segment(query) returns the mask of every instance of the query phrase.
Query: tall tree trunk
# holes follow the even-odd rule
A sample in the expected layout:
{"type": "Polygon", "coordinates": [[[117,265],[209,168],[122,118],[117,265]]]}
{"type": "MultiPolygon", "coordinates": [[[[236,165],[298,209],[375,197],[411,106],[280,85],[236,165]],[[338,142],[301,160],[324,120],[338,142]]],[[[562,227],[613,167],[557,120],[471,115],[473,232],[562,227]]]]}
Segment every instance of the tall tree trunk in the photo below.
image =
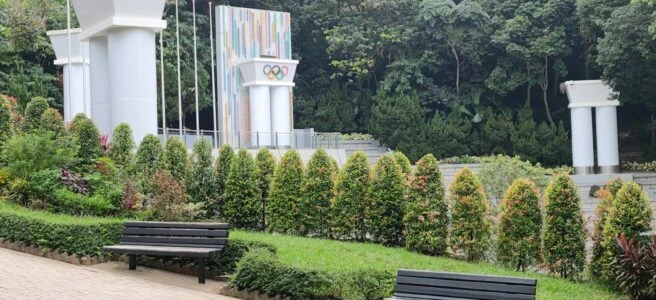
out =
{"type": "Polygon", "coordinates": [[[545,108],[545,112],[547,116],[549,122],[552,127],[556,126],[551,116],[551,114],[548,103],[548,89],[549,85],[548,68],[548,58],[546,55],[544,58],[544,76],[543,83],[541,83],[541,85],[543,92],[543,100],[545,108]]]}
{"type": "Polygon", "coordinates": [[[459,94],[459,91],[460,71],[460,62],[459,57],[455,48],[453,45],[454,44],[449,43],[450,48],[455,60],[456,60],[456,84],[455,82],[456,88],[456,94],[459,99],[460,92],[459,94]]]}

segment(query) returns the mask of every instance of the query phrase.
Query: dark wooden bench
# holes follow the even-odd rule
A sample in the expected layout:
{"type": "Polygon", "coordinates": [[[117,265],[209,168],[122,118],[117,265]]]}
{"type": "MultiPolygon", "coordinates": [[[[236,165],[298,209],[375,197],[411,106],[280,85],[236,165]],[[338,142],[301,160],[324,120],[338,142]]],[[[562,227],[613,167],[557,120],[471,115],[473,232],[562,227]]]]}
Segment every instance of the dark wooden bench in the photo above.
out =
{"type": "Polygon", "coordinates": [[[410,270],[398,270],[393,299],[409,299],[413,300],[436,299],[487,299],[491,300],[504,299],[535,299],[537,280],[528,278],[477,275],[410,270]]]}
{"type": "Polygon", "coordinates": [[[117,254],[127,254],[129,258],[129,270],[136,270],[136,255],[143,255],[189,257],[197,259],[198,267],[198,277],[199,283],[205,283],[205,270],[207,259],[219,256],[227,245],[229,231],[229,225],[222,223],[189,223],[167,222],[126,222],[119,245],[105,246],[104,251],[117,254]]]}

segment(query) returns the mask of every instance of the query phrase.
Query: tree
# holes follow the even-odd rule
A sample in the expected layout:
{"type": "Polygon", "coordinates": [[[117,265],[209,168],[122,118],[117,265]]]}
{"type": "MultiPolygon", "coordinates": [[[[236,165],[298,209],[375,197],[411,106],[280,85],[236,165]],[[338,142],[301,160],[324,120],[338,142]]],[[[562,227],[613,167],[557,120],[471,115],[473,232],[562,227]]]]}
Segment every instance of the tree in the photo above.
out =
{"type": "Polygon", "coordinates": [[[34,130],[39,128],[39,123],[42,115],[49,107],[48,101],[42,97],[35,97],[27,104],[24,115],[25,117],[24,122],[24,126],[25,130],[34,130]]]}
{"type": "Polygon", "coordinates": [[[407,176],[411,175],[412,171],[412,165],[407,157],[403,152],[399,151],[395,151],[394,154],[395,159],[397,163],[401,168],[402,172],[407,176]]]}
{"type": "Polygon", "coordinates": [[[469,152],[468,145],[468,138],[471,127],[471,123],[463,117],[461,113],[457,112],[453,112],[447,116],[447,120],[443,120],[441,116],[436,114],[433,118],[430,124],[428,139],[432,147],[431,151],[438,157],[443,158],[458,156],[466,154],[469,152]]]}
{"type": "Polygon", "coordinates": [[[597,197],[601,199],[595,210],[595,214],[594,229],[592,239],[593,243],[592,256],[589,267],[591,275],[597,278],[602,278],[602,271],[604,267],[601,260],[605,252],[604,243],[603,231],[608,218],[608,214],[618,191],[620,190],[623,184],[623,180],[619,178],[615,178],[605,184],[605,186],[598,192],[597,197]]]}
{"type": "Polygon", "coordinates": [[[8,106],[4,101],[0,101],[0,148],[4,142],[9,139],[13,131],[13,129],[10,110],[8,106]]]}
{"type": "Polygon", "coordinates": [[[189,187],[188,191],[192,202],[197,203],[203,203],[204,207],[212,207],[215,201],[214,197],[215,187],[215,175],[214,168],[212,164],[213,160],[211,152],[212,148],[211,144],[205,139],[200,139],[195,143],[192,156],[190,170],[187,181],[189,187]]]}
{"type": "Polygon", "coordinates": [[[282,157],[280,162],[276,168],[273,177],[270,196],[266,209],[267,213],[267,227],[268,231],[289,234],[299,234],[301,229],[300,226],[299,202],[302,195],[301,192],[303,181],[303,163],[297,150],[288,150],[282,157]]]}
{"type": "Polygon", "coordinates": [[[576,185],[572,178],[566,174],[557,174],[553,178],[546,190],[545,196],[546,202],[546,208],[544,224],[545,228],[543,243],[543,256],[551,271],[558,274],[563,278],[572,278],[582,271],[585,265],[585,240],[584,223],[581,211],[580,199],[576,185]]]}
{"type": "Polygon", "coordinates": [[[215,205],[211,210],[214,214],[219,215],[223,214],[223,207],[225,200],[225,195],[227,178],[230,172],[231,165],[235,155],[234,151],[229,144],[225,144],[220,148],[219,152],[219,156],[215,164],[216,180],[216,193],[218,200],[215,205]]]}
{"type": "Polygon", "coordinates": [[[108,155],[117,165],[123,167],[127,167],[132,163],[133,157],[133,153],[135,146],[131,128],[127,123],[120,123],[114,130],[111,143],[109,148],[108,155]]]}
{"type": "Polygon", "coordinates": [[[262,223],[262,230],[266,229],[266,222],[265,218],[266,212],[266,208],[265,204],[269,197],[270,187],[272,180],[276,164],[274,157],[268,149],[263,148],[258,151],[255,160],[255,162],[258,167],[258,177],[259,185],[261,193],[262,209],[263,222],[262,223]]]}
{"type": "Polygon", "coordinates": [[[427,154],[418,161],[415,173],[410,183],[408,202],[404,218],[405,228],[404,234],[406,248],[413,251],[431,255],[441,255],[445,253],[448,243],[448,229],[450,222],[448,211],[448,206],[444,198],[444,189],[437,159],[431,154],[427,154]]]}
{"type": "Polygon", "coordinates": [[[73,137],[74,141],[79,147],[78,156],[84,165],[89,165],[94,163],[96,159],[103,155],[100,134],[94,123],[83,114],[78,114],[73,120],[70,127],[70,131],[73,137]]]}
{"type": "Polygon", "coordinates": [[[322,238],[326,238],[330,236],[330,206],[333,195],[334,183],[336,172],[334,161],[323,149],[319,149],[313,154],[308,163],[304,178],[302,191],[299,206],[299,213],[301,225],[301,234],[322,238]]]}
{"type": "Polygon", "coordinates": [[[261,226],[260,197],[260,190],[258,185],[257,168],[250,153],[246,149],[241,149],[232,161],[226,182],[225,197],[225,202],[223,208],[222,218],[232,226],[245,229],[257,229],[261,226]]]}
{"type": "Polygon", "coordinates": [[[466,256],[468,261],[474,261],[482,259],[489,245],[491,238],[492,226],[489,217],[489,207],[486,195],[480,180],[469,168],[462,168],[455,176],[450,188],[450,202],[452,215],[451,236],[451,245],[454,250],[459,249],[463,251],[466,256]]]}
{"type": "Polygon", "coordinates": [[[499,261],[518,270],[525,271],[527,267],[540,259],[541,232],[542,230],[542,217],[538,202],[538,193],[533,182],[525,179],[518,179],[509,187],[503,199],[501,206],[501,213],[499,221],[498,246],[498,257],[499,261]]]}
{"type": "Polygon", "coordinates": [[[163,168],[169,172],[177,181],[183,182],[186,177],[187,172],[188,168],[188,154],[187,149],[185,145],[180,138],[176,137],[169,137],[165,145],[163,160],[163,168]]]}
{"type": "Polygon", "coordinates": [[[359,151],[351,154],[343,168],[340,172],[337,180],[334,197],[331,204],[331,211],[332,231],[333,237],[339,239],[364,241],[366,237],[365,212],[366,208],[366,197],[370,179],[369,163],[365,154],[359,151]]]}
{"type": "Polygon", "coordinates": [[[365,212],[369,236],[375,242],[380,243],[385,245],[396,246],[403,244],[403,221],[405,205],[405,176],[396,160],[395,156],[391,154],[385,154],[377,163],[373,170],[367,195],[367,203],[365,212]]]}
{"type": "Polygon", "coordinates": [[[55,136],[59,136],[63,135],[67,133],[62,116],[60,114],[56,109],[50,108],[42,113],[39,123],[39,130],[44,131],[48,131],[52,132],[55,136]]]}
{"type": "Polygon", "coordinates": [[[136,165],[139,171],[145,172],[147,174],[154,174],[155,170],[161,166],[162,162],[163,152],[163,148],[160,139],[156,136],[151,134],[147,134],[142,140],[137,151],[136,158],[136,165]]]}

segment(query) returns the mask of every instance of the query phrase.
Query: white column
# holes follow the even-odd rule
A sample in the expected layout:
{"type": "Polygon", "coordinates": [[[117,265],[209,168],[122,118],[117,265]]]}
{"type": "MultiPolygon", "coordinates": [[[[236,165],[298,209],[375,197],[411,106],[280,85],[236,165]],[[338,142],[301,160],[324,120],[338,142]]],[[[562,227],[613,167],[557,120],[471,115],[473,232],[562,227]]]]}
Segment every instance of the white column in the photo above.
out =
{"type": "Polygon", "coordinates": [[[157,135],[157,88],[155,31],[145,28],[116,28],[108,31],[107,46],[109,57],[109,77],[111,96],[111,104],[110,125],[112,130],[121,123],[129,124],[133,132],[134,140],[138,143],[148,134],[157,135]]]}
{"type": "Polygon", "coordinates": [[[608,174],[614,173],[618,171],[619,163],[618,137],[616,105],[610,105],[608,106],[599,106],[595,108],[596,124],[597,154],[597,161],[601,173],[608,174]]]}
{"type": "Polygon", "coordinates": [[[291,110],[290,87],[286,86],[271,86],[271,107],[272,129],[274,136],[274,144],[278,147],[290,147],[291,145],[292,130],[291,125],[292,123],[291,110]]]}
{"type": "Polygon", "coordinates": [[[593,172],[594,161],[592,112],[590,107],[571,107],[571,121],[572,143],[572,149],[573,165],[576,174],[592,174],[593,172]]]}
{"type": "Polygon", "coordinates": [[[89,38],[89,55],[91,64],[89,69],[90,95],[90,109],[91,113],[90,117],[98,128],[102,136],[109,134],[111,129],[110,122],[110,92],[108,70],[108,62],[107,37],[103,36],[89,38]]]}
{"type": "Polygon", "coordinates": [[[84,96],[85,91],[84,86],[84,75],[83,73],[85,68],[82,62],[77,62],[63,65],[64,80],[66,83],[64,85],[64,122],[70,122],[74,116],[80,113],[84,113],[84,96]],[[70,78],[70,83],[66,81],[70,78]]]}
{"type": "Polygon", "coordinates": [[[266,147],[271,146],[271,109],[270,90],[269,86],[258,85],[249,87],[249,102],[251,147],[266,147]]]}

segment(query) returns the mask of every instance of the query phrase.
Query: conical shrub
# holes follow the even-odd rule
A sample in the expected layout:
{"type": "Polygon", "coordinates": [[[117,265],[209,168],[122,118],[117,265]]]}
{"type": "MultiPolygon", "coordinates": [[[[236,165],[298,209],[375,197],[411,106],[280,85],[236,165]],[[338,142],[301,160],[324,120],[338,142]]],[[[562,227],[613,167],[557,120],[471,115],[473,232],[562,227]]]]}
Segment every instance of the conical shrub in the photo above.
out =
{"type": "Polygon", "coordinates": [[[407,176],[411,175],[412,171],[412,165],[410,161],[406,155],[403,152],[399,151],[395,151],[394,154],[395,159],[398,164],[401,168],[402,172],[407,176]]]}
{"type": "Polygon", "coordinates": [[[408,203],[406,209],[404,220],[405,226],[405,245],[407,249],[421,253],[432,255],[441,255],[445,253],[448,243],[448,230],[450,222],[448,210],[448,206],[444,198],[444,189],[437,159],[431,154],[427,154],[418,161],[414,175],[410,183],[408,194],[408,203]]]}
{"type": "Polygon", "coordinates": [[[405,175],[396,160],[394,155],[387,154],[380,158],[372,172],[367,197],[366,215],[367,231],[371,240],[375,242],[390,246],[403,245],[403,222],[405,203],[405,175]]]}
{"type": "Polygon", "coordinates": [[[299,203],[301,196],[301,190],[303,182],[303,164],[299,154],[296,150],[288,150],[282,157],[280,162],[276,168],[274,173],[269,200],[266,208],[267,230],[273,232],[292,234],[296,234],[300,233],[299,213],[299,203]]]}
{"type": "Polygon", "coordinates": [[[70,127],[70,131],[73,137],[75,142],[79,147],[78,156],[82,161],[83,164],[93,164],[95,160],[103,155],[103,151],[101,141],[100,134],[97,128],[93,122],[83,114],[78,114],[73,120],[70,127]]]}
{"type": "Polygon", "coordinates": [[[546,190],[545,196],[546,202],[546,208],[544,224],[545,228],[543,242],[543,255],[546,263],[552,272],[558,274],[564,278],[570,278],[575,276],[582,271],[585,265],[585,242],[584,223],[581,211],[581,206],[576,185],[570,176],[566,174],[557,174],[552,179],[546,190]]]}
{"type": "MultiPolygon", "coordinates": [[[[255,162],[258,168],[258,180],[261,193],[262,209],[262,215],[265,216],[266,212],[266,208],[265,204],[269,197],[270,188],[276,164],[275,159],[271,152],[267,148],[263,148],[258,151],[255,160],[255,162]]],[[[261,227],[263,231],[266,227],[266,222],[263,218],[262,226],[261,227]]]]}
{"type": "Polygon", "coordinates": [[[228,144],[226,144],[220,148],[219,152],[219,156],[215,164],[216,186],[215,194],[217,200],[214,206],[210,208],[211,212],[216,215],[221,215],[223,212],[223,205],[225,201],[225,197],[226,183],[233,160],[235,156],[234,149],[228,144]]]}
{"type": "Polygon", "coordinates": [[[127,123],[120,123],[114,130],[111,142],[108,153],[108,156],[113,160],[116,165],[124,167],[128,167],[132,163],[133,157],[133,153],[135,146],[131,128],[127,123]]]}
{"type": "Polygon", "coordinates": [[[147,134],[142,140],[137,151],[136,158],[136,165],[138,170],[145,173],[150,174],[154,174],[156,170],[160,167],[162,159],[163,153],[163,148],[160,139],[156,136],[152,134],[147,134]]]}
{"type": "Polygon", "coordinates": [[[48,101],[42,97],[33,97],[27,105],[25,110],[24,117],[24,121],[23,125],[25,130],[34,130],[39,128],[39,124],[40,122],[41,116],[49,107],[48,101]]]}
{"type": "Polygon", "coordinates": [[[195,143],[192,156],[191,157],[191,166],[188,178],[187,180],[188,190],[192,202],[197,203],[204,203],[205,207],[212,207],[215,201],[215,174],[212,162],[213,162],[211,151],[212,151],[212,147],[206,139],[200,139],[195,143]]]}
{"type": "Polygon", "coordinates": [[[176,137],[171,137],[166,141],[163,161],[163,165],[164,169],[168,171],[175,179],[181,182],[185,180],[188,169],[188,154],[187,149],[185,145],[180,138],[176,137]]]}
{"type": "Polygon", "coordinates": [[[2,147],[3,143],[9,139],[14,129],[12,123],[12,116],[11,111],[7,103],[0,97],[0,148],[2,147]]]}
{"type": "Polygon", "coordinates": [[[601,199],[595,210],[595,214],[594,229],[592,237],[593,244],[591,260],[589,266],[590,273],[593,277],[602,278],[602,271],[604,267],[602,263],[602,257],[605,253],[603,231],[608,218],[608,215],[614,199],[624,183],[622,179],[618,178],[615,178],[605,184],[605,186],[597,192],[597,197],[601,199]]]}
{"type": "Polygon", "coordinates": [[[261,225],[260,192],[257,171],[257,167],[250,153],[246,149],[241,149],[231,162],[226,182],[224,210],[222,215],[222,219],[237,228],[250,229],[258,229],[261,225]]]}
{"type": "Polygon", "coordinates": [[[299,212],[301,227],[301,234],[316,237],[326,238],[330,236],[330,204],[333,196],[334,182],[336,175],[335,161],[322,149],[318,149],[312,156],[308,162],[303,185],[300,201],[299,212]]]}
{"type": "Polygon", "coordinates": [[[489,246],[492,227],[489,214],[489,205],[483,185],[477,175],[472,172],[469,168],[464,168],[456,174],[450,188],[450,198],[452,218],[451,237],[451,245],[454,250],[462,250],[466,256],[468,261],[474,261],[482,259],[489,246]]]}
{"type": "Polygon", "coordinates": [[[508,189],[505,194],[501,206],[501,212],[499,222],[498,244],[497,253],[499,261],[511,267],[524,271],[527,267],[540,260],[541,233],[542,227],[542,216],[539,206],[539,197],[538,192],[533,182],[525,179],[516,179],[508,189]]]}
{"type": "Polygon", "coordinates": [[[336,185],[335,196],[332,201],[331,206],[331,211],[332,233],[334,238],[348,240],[355,239],[360,241],[364,241],[366,237],[366,226],[365,221],[366,199],[370,178],[370,174],[369,163],[366,155],[359,151],[352,154],[347,161],[340,173],[336,185]]]}
{"type": "Polygon", "coordinates": [[[44,131],[52,132],[55,137],[61,136],[66,134],[66,130],[63,119],[61,115],[57,110],[52,108],[48,108],[41,116],[39,123],[39,130],[44,131]]]}

